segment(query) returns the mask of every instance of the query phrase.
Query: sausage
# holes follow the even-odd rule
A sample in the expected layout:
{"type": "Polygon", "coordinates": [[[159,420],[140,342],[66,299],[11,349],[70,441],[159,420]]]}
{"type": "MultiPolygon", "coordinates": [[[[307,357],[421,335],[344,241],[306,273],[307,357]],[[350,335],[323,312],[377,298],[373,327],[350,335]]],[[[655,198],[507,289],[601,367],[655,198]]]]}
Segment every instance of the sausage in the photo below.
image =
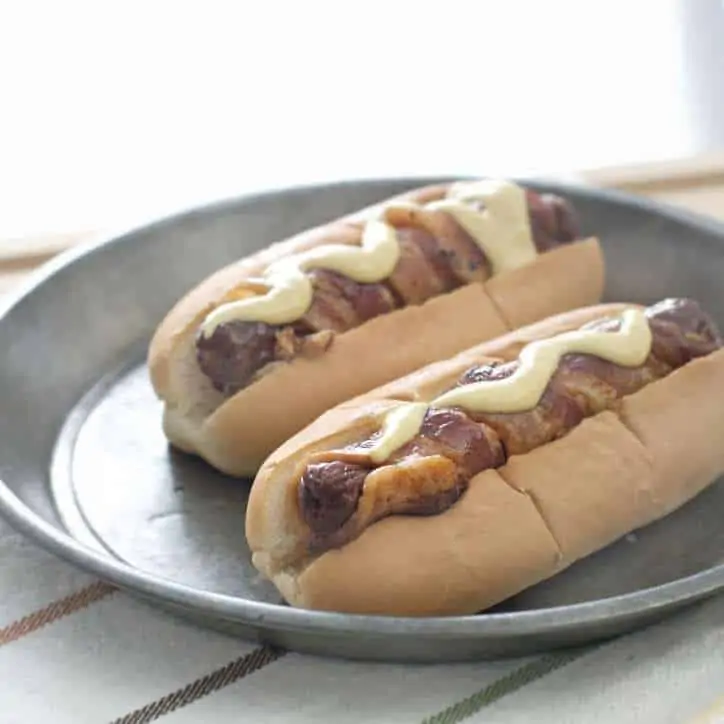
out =
{"type": "MultiPolygon", "coordinates": [[[[432,515],[440,512],[454,503],[464,490],[465,478],[473,475],[474,471],[503,464],[504,458],[502,445],[488,429],[471,421],[467,416],[456,410],[430,410],[424,420],[418,437],[400,449],[390,461],[389,469],[401,460],[423,463],[441,455],[445,462],[451,461],[454,465],[435,466],[434,473],[438,490],[434,495],[411,496],[407,493],[411,484],[397,484],[385,501],[388,515],[390,509],[399,514],[432,515]],[[454,477],[446,486],[440,479],[450,471],[454,477]]],[[[370,465],[346,460],[314,462],[305,468],[298,487],[298,497],[303,519],[316,534],[323,536],[332,534],[352,516],[357,506],[367,476],[371,470],[370,465]]],[[[415,465],[412,472],[418,476],[416,483],[419,487],[420,465],[415,465]]]]}
{"type": "MultiPolygon", "coordinates": [[[[420,304],[428,299],[451,290],[461,285],[462,282],[453,275],[449,259],[442,253],[442,249],[436,239],[424,230],[412,228],[402,228],[397,233],[400,249],[400,258],[392,274],[387,280],[387,284],[403,306],[420,304]]],[[[473,242],[469,240],[469,245],[474,246],[473,242]]]]}
{"type": "Polygon", "coordinates": [[[550,194],[538,194],[528,191],[527,196],[530,221],[537,248],[542,252],[546,251],[562,243],[567,243],[576,239],[579,232],[578,222],[570,204],[560,197],[550,194]]]}
{"type": "MultiPolygon", "coordinates": [[[[223,395],[231,396],[251,383],[263,367],[276,360],[288,360],[306,348],[306,338],[321,331],[339,333],[352,329],[375,317],[404,306],[417,304],[475,281],[484,281],[489,275],[488,263],[482,251],[456,221],[448,214],[419,207],[393,209],[387,213],[387,220],[396,228],[401,250],[400,258],[390,277],[381,283],[363,284],[331,271],[319,269],[310,272],[314,292],[311,306],[297,323],[280,327],[256,322],[229,322],[218,326],[210,336],[197,335],[196,356],[201,371],[223,395]]],[[[531,229],[536,247],[541,252],[575,240],[578,234],[578,224],[573,206],[565,200],[550,194],[541,195],[526,189],[531,229]]]]}
{"type": "Polygon", "coordinates": [[[298,324],[303,334],[328,330],[339,333],[349,330],[374,317],[392,311],[400,305],[391,291],[385,284],[380,283],[360,284],[341,274],[329,270],[319,269],[310,273],[314,290],[313,303],[298,324]]]}
{"type": "Polygon", "coordinates": [[[333,532],[344,524],[353,514],[362,491],[364,481],[371,468],[361,465],[337,460],[332,462],[313,463],[307,466],[300,481],[299,492],[300,509],[304,511],[305,519],[313,530],[321,534],[328,534],[333,532]]]}
{"type": "MultiPolygon", "coordinates": [[[[520,413],[476,415],[472,413],[466,413],[473,420],[492,430],[499,439],[505,453],[505,458],[515,454],[519,454],[544,444],[556,438],[562,430],[572,428],[583,419],[586,410],[582,400],[567,395],[565,389],[557,382],[563,371],[564,363],[545,391],[538,405],[532,410],[520,413]]],[[[486,366],[469,370],[463,378],[464,383],[488,380],[503,379],[512,375],[518,366],[517,361],[493,367],[486,366]]],[[[477,472],[485,468],[478,468],[477,472]]]]}
{"type": "Polygon", "coordinates": [[[277,335],[277,330],[267,324],[233,321],[218,327],[210,337],[199,336],[196,343],[197,358],[201,368],[210,379],[218,390],[227,395],[246,385],[260,367],[274,361],[277,335]]]}
{"type": "Polygon", "coordinates": [[[464,476],[471,476],[475,471],[500,465],[504,460],[504,452],[500,442],[490,430],[471,421],[463,412],[453,409],[430,409],[426,415],[417,438],[398,450],[391,462],[413,456],[426,456],[434,454],[441,454],[453,461],[464,476]]]}
{"type": "MultiPolygon", "coordinates": [[[[652,334],[651,353],[640,367],[624,367],[590,355],[574,354],[564,355],[538,405],[533,409],[518,413],[472,413],[456,409],[429,409],[418,435],[394,453],[383,467],[393,469],[396,464],[414,459],[426,460],[441,456],[455,464],[459,497],[472,477],[486,469],[502,466],[510,456],[522,454],[563,436],[587,417],[607,409],[614,409],[620,399],[669,374],[692,359],[709,354],[722,346],[722,338],[712,319],[691,299],[672,299],[649,307],[646,312],[652,334]]],[[[465,385],[508,377],[515,372],[518,361],[472,367],[462,375],[457,384],[465,385]]],[[[432,503],[429,492],[417,508],[408,501],[404,512],[410,514],[440,513],[455,502],[447,484],[439,499],[432,503]]],[[[366,481],[373,472],[370,465],[356,463],[356,476],[347,478],[350,486],[345,500],[359,502],[366,481]]],[[[321,524],[301,505],[302,516],[315,534],[323,535],[334,530],[331,524],[321,524]]],[[[327,510],[335,497],[335,482],[329,482],[329,491],[322,485],[315,489],[316,501],[327,500],[324,506],[327,510]]],[[[333,481],[335,460],[315,465],[315,475],[333,481]]],[[[620,320],[604,319],[584,327],[612,332],[620,325],[620,320]]],[[[355,510],[349,504],[344,517],[350,520],[355,510]]],[[[376,514],[376,518],[395,513],[393,504],[388,511],[376,514]]],[[[368,440],[356,445],[361,450],[370,445],[368,440]]],[[[389,485],[394,489],[396,484],[393,475],[389,475],[389,485]]],[[[336,534],[335,540],[343,541],[343,536],[336,534]]],[[[304,475],[299,486],[305,486],[304,475]]]]}

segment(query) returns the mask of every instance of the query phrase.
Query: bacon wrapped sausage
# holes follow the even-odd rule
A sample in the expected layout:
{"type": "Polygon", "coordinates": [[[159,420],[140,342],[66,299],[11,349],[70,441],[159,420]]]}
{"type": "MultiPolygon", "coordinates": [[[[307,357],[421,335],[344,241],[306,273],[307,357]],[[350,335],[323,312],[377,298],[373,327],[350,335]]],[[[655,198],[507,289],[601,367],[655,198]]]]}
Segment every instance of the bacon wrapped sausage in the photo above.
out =
{"type": "MultiPolygon", "coordinates": [[[[232,395],[250,383],[261,369],[273,361],[286,361],[303,352],[323,351],[331,339],[327,332],[344,333],[375,317],[409,305],[418,305],[433,297],[474,282],[482,282],[490,277],[490,267],[483,252],[464,229],[444,211],[420,209],[390,212],[390,221],[396,228],[401,250],[400,258],[391,276],[380,283],[360,283],[333,271],[315,268],[310,273],[314,289],[313,303],[302,318],[293,324],[278,326],[258,322],[232,321],[219,325],[209,337],[199,335],[196,344],[199,365],[215,387],[225,395],[232,395]]],[[[526,194],[531,230],[537,251],[544,252],[577,239],[579,223],[572,205],[560,197],[549,194],[541,195],[529,190],[526,194]]]]}
{"type": "Polygon", "coordinates": [[[271,451],[330,407],[465,348],[555,313],[599,302],[604,285],[605,267],[601,245],[593,235],[582,239],[577,214],[571,202],[559,196],[537,192],[510,181],[493,179],[422,187],[296,235],[220,269],[182,297],[158,327],[150,345],[148,359],[152,385],[163,402],[163,429],[170,442],[180,449],[197,454],[227,474],[253,475],[271,451]]]}
{"type": "MultiPolygon", "coordinates": [[[[502,466],[510,456],[524,454],[565,435],[585,418],[615,407],[619,400],[666,376],[691,360],[711,353],[722,346],[720,334],[710,317],[692,299],[669,299],[648,308],[646,314],[652,335],[651,352],[642,366],[624,367],[591,355],[571,354],[563,356],[539,403],[534,409],[517,413],[472,413],[457,409],[429,409],[417,436],[393,453],[383,466],[370,462],[352,462],[349,458],[369,447],[369,441],[363,441],[339,452],[339,458],[308,463],[299,480],[299,506],[305,522],[315,534],[314,546],[340,545],[359,533],[362,526],[391,514],[439,515],[463,494],[470,479],[485,469],[502,466]],[[386,489],[372,516],[342,532],[343,524],[352,519],[369,476],[384,477],[386,489]]],[[[518,361],[470,367],[461,377],[458,386],[507,378],[519,367],[518,361]]],[[[620,319],[604,319],[584,325],[586,330],[615,331],[620,327],[620,319]]]]}

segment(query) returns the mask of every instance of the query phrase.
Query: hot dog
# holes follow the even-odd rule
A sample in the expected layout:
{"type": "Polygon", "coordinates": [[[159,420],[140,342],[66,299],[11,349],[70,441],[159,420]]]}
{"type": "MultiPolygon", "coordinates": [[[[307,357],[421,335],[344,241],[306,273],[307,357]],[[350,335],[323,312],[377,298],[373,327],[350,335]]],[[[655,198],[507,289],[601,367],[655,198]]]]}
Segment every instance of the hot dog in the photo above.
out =
{"type": "Polygon", "coordinates": [[[152,385],[164,404],[164,429],[171,444],[200,456],[231,475],[253,474],[272,450],[331,406],[438,359],[443,359],[473,344],[555,313],[601,300],[605,264],[596,238],[580,239],[578,216],[569,202],[552,194],[539,194],[512,182],[491,180],[424,187],[274,245],[212,275],[184,297],[159,325],[149,347],[148,359],[152,385]]]}
{"type": "Polygon", "coordinates": [[[549,577],[635,529],[663,517],[701,491],[724,470],[724,448],[718,439],[724,426],[724,352],[719,329],[693,299],[667,299],[648,307],[631,304],[603,304],[563,313],[482,344],[335,407],[285,443],[266,460],[254,481],[247,510],[246,530],[254,564],[294,606],[354,613],[418,616],[477,613],[549,577]]]}

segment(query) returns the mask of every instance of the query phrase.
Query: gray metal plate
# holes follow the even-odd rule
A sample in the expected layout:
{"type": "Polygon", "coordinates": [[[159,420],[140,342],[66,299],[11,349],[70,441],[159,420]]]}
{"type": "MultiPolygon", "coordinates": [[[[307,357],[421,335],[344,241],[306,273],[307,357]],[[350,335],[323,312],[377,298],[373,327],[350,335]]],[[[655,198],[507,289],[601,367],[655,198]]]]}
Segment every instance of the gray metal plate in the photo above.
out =
{"type": "MultiPolygon", "coordinates": [[[[327,185],[247,197],[184,213],[120,235],[93,248],[63,256],[13,300],[0,318],[0,510],[15,526],[58,555],[177,615],[251,639],[318,654],[397,661],[444,661],[524,653],[590,641],[639,627],[724,587],[724,529],[719,522],[724,503],[724,484],[717,484],[665,520],[636,532],[552,579],[479,616],[417,620],[339,615],[295,610],[281,604],[277,592],[252,569],[244,537],[244,516],[248,483],[220,475],[201,462],[168,449],[160,428],[160,407],[151,390],[144,362],[147,341],[165,312],[191,286],[222,265],[296,231],[434,179],[402,179],[327,185]]],[[[580,208],[587,231],[601,237],[609,267],[606,298],[651,302],[670,295],[696,296],[724,327],[724,228],[716,223],[615,194],[541,183],[531,185],[567,194],[580,208]]]]}

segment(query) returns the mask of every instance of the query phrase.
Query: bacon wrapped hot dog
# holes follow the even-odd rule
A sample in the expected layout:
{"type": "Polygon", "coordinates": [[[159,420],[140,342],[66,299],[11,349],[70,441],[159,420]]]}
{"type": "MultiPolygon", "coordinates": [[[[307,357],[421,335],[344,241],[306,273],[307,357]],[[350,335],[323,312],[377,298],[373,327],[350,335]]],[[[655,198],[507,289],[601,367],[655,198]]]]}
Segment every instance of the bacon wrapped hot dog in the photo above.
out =
{"type": "Polygon", "coordinates": [[[153,386],[165,403],[164,430],[173,444],[199,454],[224,471],[235,474],[251,473],[276,446],[331,406],[428,363],[552,313],[599,301],[603,285],[603,261],[596,239],[579,239],[578,220],[570,203],[557,196],[538,193],[504,180],[426,187],[276,245],[219,272],[187,295],[160,325],[148,351],[153,386]]]}
{"type": "Polygon", "coordinates": [[[574,561],[678,507],[724,471],[724,452],[714,439],[724,420],[720,391],[724,382],[724,352],[719,331],[705,312],[691,299],[669,299],[645,309],[630,305],[603,305],[564,314],[492,341],[409,376],[327,413],[271,456],[255,480],[247,515],[247,533],[257,567],[274,581],[292,604],[356,612],[421,615],[477,612],[557,572],[574,561]],[[692,411],[680,417],[683,405],[692,411]]]}

